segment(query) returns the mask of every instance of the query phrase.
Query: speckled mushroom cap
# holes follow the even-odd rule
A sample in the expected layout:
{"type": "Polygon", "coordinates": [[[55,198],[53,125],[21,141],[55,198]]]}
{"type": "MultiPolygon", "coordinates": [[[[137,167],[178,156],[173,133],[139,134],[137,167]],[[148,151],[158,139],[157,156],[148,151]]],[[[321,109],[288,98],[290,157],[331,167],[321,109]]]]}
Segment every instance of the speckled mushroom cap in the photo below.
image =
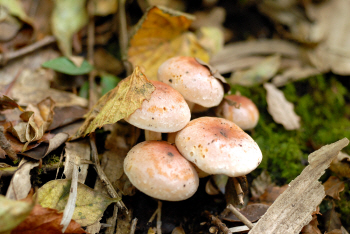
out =
{"type": "Polygon", "coordinates": [[[262,154],[259,147],[253,139],[233,122],[222,118],[210,117],[202,117],[191,121],[185,128],[178,132],[175,141],[176,146],[180,152],[185,158],[194,163],[202,170],[210,174],[224,174],[231,177],[235,177],[245,175],[249,173],[259,165],[262,159],[262,154]]]}
{"type": "Polygon", "coordinates": [[[217,108],[216,106],[215,112],[218,117],[221,117],[231,121],[238,125],[238,126],[244,130],[252,129],[257,125],[259,118],[259,112],[255,104],[248,98],[244,96],[236,95],[227,95],[223,100],[217,108]],[[233,106],[232,103],[236,103],[233,106]]]}
{"type": "Polygon", "coordinates": [[[141,108],[138,109],[125,120],[131,124],[142,129],[158,132],[175,132],[181,130],[190,121],[191,115],[190,110],[186,102],[181,94],[170,86],[164,83],[157,81],[151,81],[156,88],[154,92],[153,92],[149,101],[146,100],[142,103],[141,108]]]}
{"type": "Polygon", "coordinates": [[[184,200],[192,196],[197,191],[199,184],[198,176],[193,166],[182,156],[174,145],[164,141],[146,141],[138,144],[129,151],[124,161],[124,170],[133,185],[141,191],[150,196],[162,200],[175,201],[184,200]]]}
{"type": "Polygon", "coordinates": [[[179,56],[171,58],[166,61],[159,67],[157,76],[158,80],[163,82],[171,86],[182,94],[186,100],[187,100],[205,107],[211,107],[219,105],[224,95],[224,89],[222,84],[219,80],[212,76],[208,68],[200,64],[192,57],[179,56]]]}

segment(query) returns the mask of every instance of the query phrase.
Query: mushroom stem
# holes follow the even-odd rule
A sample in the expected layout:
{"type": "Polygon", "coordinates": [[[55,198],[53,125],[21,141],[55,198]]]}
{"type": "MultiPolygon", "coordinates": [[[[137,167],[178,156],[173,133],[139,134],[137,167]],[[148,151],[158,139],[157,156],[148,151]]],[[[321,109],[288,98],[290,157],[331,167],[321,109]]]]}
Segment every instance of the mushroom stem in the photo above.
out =
{"type": "Polygon", "coordinates": [[[176,139],[177,132],[171,132],[173,133],[168,133],[167,136],[167,141],[172,144],[175,143],[175,137],[176,139]]]}
{"type": "Polygon", "coordinates": [[[232,179],[234,184],[238,199],[240,204],[243,205],[244,203],[244,199],[243,201],[244,195],[244,193],[238,180],[234,177],[232,179]]]}
{"type": "Polygon", "coordinates": [[[161,132],[156,132],[148,130],[145,130],[145,139],[146,141],[157,140],[162,140],[161,132]]]}
{"type": "Polygon", "coordinates": [[[193,109],[195,105],[195,103],[185,99],[185,100],[187,103],[191,112],[192,112],[193,109]]]}
{"type": "Polygon", "coordinates": [[[162,223],[161,218],[162,202],[158,200],[158,207],[157,220],[156,224],[157,234],[161,234],[162,233],[161,230],[162,223]]]}
{"type": "Polygon", "coordinates": [[[252,229],[254,225],[243,215],[231,204],[230,203],[227,207],[227,209],[228,209],[241,221],[250,229],[252,229]]]}

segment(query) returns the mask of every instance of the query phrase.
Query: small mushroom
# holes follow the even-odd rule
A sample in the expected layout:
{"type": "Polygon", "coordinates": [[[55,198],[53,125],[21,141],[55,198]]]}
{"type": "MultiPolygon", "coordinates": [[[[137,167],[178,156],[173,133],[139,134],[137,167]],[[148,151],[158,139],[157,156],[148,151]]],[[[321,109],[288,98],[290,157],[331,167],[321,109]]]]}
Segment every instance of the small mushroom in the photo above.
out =
{"type": "Polygon", "coordinates": [[[262,159],[262,154],[259,147],[255,141],[246,133],[234,123],[226,119],[214,117],[202,117],[191,121],[190,120],[189,124],[176,135],[175,144],[182,155],[188,160],[196,164],[198,168],[209,174],[223,174],[232,177],[236,177],[246,175],[255,169],[260,163],[262,159]]]}
{"type": "Polygon", "coordinates": [[[259,113],[258,109],[254,103],[248,98],[244,96],[236,95],[229,95],[225,96],[220,105],[215,108],[215,112],[218,117],[221,117],[231,121],[238,125],[238,126],[244,130],[252,129],[257,125],[259,118],[259,113]]]}
{"type": "Polygon", "coordinates": [[[163,200],[174,201],[184,200],[192,196],[197,191],[199,184],[199,178],[192,164],[182,156],[174,145],[164,141],[146,141],[138,144],[129,151],[124,161],[124,170],[130,181],[135,187],[144,193],[152,197],[163,200]]]}
{"type": "Polygon", "coordinates": [[[129,123],[137,127],[145,130],[146,140],[161,140],[161,132],[175,132],[181,130],[190,121],[191,115],[190,110],[185,100],[181,94],[169,85],[158,81],[151,81],[156,88],[154,92],[153,92],[149,101],[146,100],[142,103],[141,108],[138,109],[125,120],[129,123]],[[150,138],[149,136],[153,134],[150,138]]]}
{"type": "Polygon", "coordinates": [[[166,61],[159,67],[157,76],[158,80],[171,86],[183,95],[192,110],[194,103],[198,104],[204,107],[211,107],[219,105],[224,95],[224,88],[222,83],[212,75],[208,68],[198,63],[196,59],[192,57],[180,56],[171,58],[166,61]]]}

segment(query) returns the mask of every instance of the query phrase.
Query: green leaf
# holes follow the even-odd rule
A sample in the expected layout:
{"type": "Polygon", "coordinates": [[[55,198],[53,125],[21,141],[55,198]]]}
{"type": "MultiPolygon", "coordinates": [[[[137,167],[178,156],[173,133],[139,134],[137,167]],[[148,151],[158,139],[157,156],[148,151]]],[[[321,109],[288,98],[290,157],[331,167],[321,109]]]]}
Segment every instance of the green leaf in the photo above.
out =
{"type": "MultiPolygon", "coordinates": [[[[120,201],[120,198],[112,198],[83,184],[79,183],[78,182],[76,205],[72,218],[82,226],[87,226],[92,224],[96,222],[103,214],[108,205],[112,204],[111,203],[120,201]]],[[[70,192],[71,180],[61,179],[63,180],[56,180],[50,181],[40,188],[37,193],[38,195],[38,202],[41,206],[49,208],[56,209],[59,211],[64,211],[70,192]]]]}
{"type": "Polygon", "coordinates": [[[155,89],[154,85],[147,79],[145,75],[141,72],[139,67],[136,67],[133,74],[119,82],[117,87],[110,91],[99,99],[95,105],[85,117],[85,121],[75,135],[74,139],[86,135],[107,124],[112,124],[122,119],[127,117],[133,113],[139,108],[140,108],[144,100],[149,100],[152,93],[155,89]]]}
{"type": "Polygon", "coordinates": [[[70,75],[81,75],[89,73],[90,71],[94,69],[92,65],[90,65],[85,59],[80,67],[78,67],[66,57],[60,57],[46,62],[41,65],[46,68],[50,68],[58,72],[59,72],[70,75]]]}
{"type": "Polygon", "coordinates": [[[101,91],[101,95],[104,95],[111,90],[117,86],[117,85],[121,80],[121,79],[115,76],[110,74],[106,74],[101,76],[101,85],[102,89],[101,91]]]}
{"type": "Polygon", "coordinates": [[[30,214],[35,202],[31,203],[23,201],[17,201],[11,200],[2,195],[0,195],[0,233],[6,233],[10,231],[16,227],[23,221],[27,218],[26,217],[30,214]]]}

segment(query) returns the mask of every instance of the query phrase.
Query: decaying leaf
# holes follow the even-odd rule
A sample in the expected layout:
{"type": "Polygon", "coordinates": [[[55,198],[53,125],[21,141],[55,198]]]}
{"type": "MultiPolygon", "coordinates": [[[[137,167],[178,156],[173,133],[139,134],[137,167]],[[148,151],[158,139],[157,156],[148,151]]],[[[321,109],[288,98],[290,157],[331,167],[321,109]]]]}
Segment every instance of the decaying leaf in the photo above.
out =
{"type": "Polygon", "coordinates": [[[43,136],[45,132],[49,127],[53,119],[53,114],[54,116],[53,110],[55,105],[54,101],[50,98],[46,98],[40,102],[35,106],[31,104],[27,107],[26,112],[22,113],[20,117],[24,121],[10,128],[11,133],[18,138],[22,142],[26,142],[22,150],[22,151],[26,150],[28,144],[34,141],[40,140],[43,136]]]}
{"type": "Polygon", "coordinates": [[[94,7],[94,15],[103,16],[105,16],[111,14],[116,13],[118,8],[118,1],[114,0],[95,0],[93,1],[94,7]]]}
{"type": "Polygon", "coordinates": [[[6,8],[9,12],[12,15],[31,25],[33,24],[33,20],[28,16],[22,6],[22,5],[21,1],[17,0],[9,1],[4,0],[0,0],[0,5],[6,8]]]}
{"type": "Polygon", "coordinates": [[[97,128],[101,128],[103,125],[110,124],[114,123],[132,114],[135,110],[139,108],[144,100],[149,100],[152,92],[156,89],[152,84],[140,70],[137,66],[134,71],[130,76],[118,83],[118,86],[103,96],[99,100],[86,116],[86,120],[76,134],[76,136],[84,136],[92,132],[97,128]]]}
{"type": "Polygon", "coordinates": [[[23,158],[20,163],[18,167],[18,169],[13,176],[11,180],[10,185],[7,191],[6,196],[7,198],[15,200],[18,200],[26,198],[31,189],[31,184],[30,180],[31,178],[30,171],[35,167],[39,166],[39,162],[36,162],[30,161],[25,158],[23,158]]]}
{"type": "Polygon", "coordinates": [[[262,173],[251,182],[250,190],[252,195],[252,197],[254,200],[259,198],[261,195],[265,193],[265,191],[269,186],[273,186],[275,184],[273,184],[270,176],[266,170],[265,169],[262,173]]]}
{"type": "Polygon", "coordinates": [[[341,225],[340,215],[339,213],[335,211],[335,205],[336,204],[332,203],[332,208],[330,209],[322,215],[322,220],[324,224],[325,228],[326,231],[328,232],[332,231],[336,229],[341,229],[342,223],[341,225]]]}
{"type": "Polygon", "coordinates": [[[21,223],[30,214],[32,209],[33,209],[34,204],[33,202],[31,203],[23,201],[16,201],[9,199],[2,195],[0,195],[0,233],[8,233],[21,223]]]}
{"type": "Polygon", "coordinates": [[[233,73],[229,80],[231,84],[237,84],[245,86],[252,86],[258,84],[260,84],[268,80],[275,75],[280,67],[281,62],[281,58],[280,55],[273,55],[265,58],[262,62],[255,65],[250,68],[250,69],[242,71],[237,71],[233,73]]]}
{"type": "Polygon", "coordinates": [[[345,187],[345,186],[344,182],[339,180],[338,178],[334,176],[330,176],[328,180],[323,184],[325,188],[325,194],[335,199],[340,200],[340,198],[339,193],[343,191],[345,187]]]}
{"type": "Polygon", "coordinates": [[[24,110],[16,103],[18,102],[16,102],[10,98],[4,95],[0,97],[0,111],[8,109],[18,108],[22,111],[24,110]]]}
{"type": "MultiPolygon", "coordinates": [[[[249,221],[254,222],[260,219],[265,213],[269,207],[269,205],[256,203],[257,204],[251,204],[238,211],[243,214],[249,221]]],[[[236,217],[232,212],[227,213],[224,211],[222,218],[223,219],[230,222],[241,222],[241,220],[236,217]]]]}
{"type": "Polygon", "coordinates": [[[272,185],[268,186],[263,194],[262,193],[258,200],[261,202],[261,203],[270,205],[274,203],[274,202],[278,197],[280,195],[288,188],[288,185],[285,185],[281,187],[277,186],[270,186],[272,185]]]}
{"type": "MultiPolygon", "coordinates": [[[[81,225],[84,226],[91,225],[102,216],[104,212],[108,205],[114,202],[118,202],[120,199],[116,198],[114,199],[107,196],[99,192],[92,189],[84,184],[78,183],[76,205],[73,216],[73,219],[81,225]]],[[[41,206],[49,208],[57,209],[59,212],[64,210],[67,202],[71,185],[70,180],[54,180],[48,182],[38,190],[38,202],[41,206]]]]}
{"type": "Polygon", "coordinates": [[[265,83],[264,86],[267,92],[267,97],[268,111],[272,116],[275,122],[278,123],[282,124],[285,128],[287,130],[294,130],[300,128],[300,118],[294,111],[294,105],[286,100],[286,99],[283,92],[277,89],[274,85],[269,83],[265,83]]]}
{"type": "Polygon", "coordinates": [[[311,219],[310,223],[303,227],[302,231],[301,229],[301,234],[321,234],[321,232],[318,227],[318,223],[319,225],[317,218],[317,214],[321,214],[319,213],[319,209],[317,206],[317,211],[312,214],[312,221],[311,219]]]}
{"type": "Polygon", "coordinates": [[[70,57],[72,54],[72,38],[73,34],[79,30],[87,23],[88,19],[87,13],[85,9],[86,0],[78,0],[74,1],[66,0],[56,0],[54,9],[52,13],[51,20],[53,34],[54,34],[58,42],[60,49],[65,56],[70,57]]]}
{"type": "MultiPolygon", "coordinates": [[[[15,234],[29,234],[33,233],[40,234],[48,234],[46,233],[55,234],[62,234],[62,228],[60,224],[63,214],[58,212],[57,210],[48,208],[44,208],[39,205],[35,205],[25,220],[10,233],[15,234]]],[[[73,220],[72,220],[64,233],[87,233],[80,227],[82,226],[73,220]]]]}
{"type": "Polygon", "coordinates": [[[343,177],[350,178],[350,156],[347,154],[343,152],[339,152],[338,156],[333,160],[330,166],[330,170],[331,170],[339,176],[343,177]]]}
{"type": "Polygon", "coordinates": [[[130,46],[128,51],[129,61],[135,66],[141,66],[145,68],[148,77],[152,80],[156,80],[158,67],[169,58],[180,55],[197,57],[205,62],[209,62],[209,55],[198,42],[194,34],[187,31],[193,19],[193,16],[163,7],[154,6],[148,10],[136,26],[137,30],[130,41],[130,46]]]}
{"type": "Polygon", "coordinates": [[[311,214],[321,202],[325,196],[324,188],[318,180],[329,166],[331,162],[341,149],[349,144],[349,140],[345,138],[332,144],[324,146],[318,150],[309,155],[308,159],[309,164],[296,179],[291,182],[287,190],[278,197],[265,214],[251,230],[249,234],[262,233],[299,233],[304,226],[312,220],[311,214]]]}

